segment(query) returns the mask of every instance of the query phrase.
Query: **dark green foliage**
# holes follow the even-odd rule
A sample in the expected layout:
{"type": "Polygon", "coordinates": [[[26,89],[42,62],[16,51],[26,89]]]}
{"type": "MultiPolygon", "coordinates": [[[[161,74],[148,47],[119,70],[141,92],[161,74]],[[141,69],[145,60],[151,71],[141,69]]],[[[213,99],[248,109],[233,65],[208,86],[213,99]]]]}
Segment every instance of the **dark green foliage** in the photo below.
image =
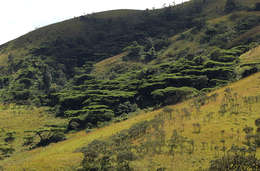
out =
{"type": "Polygon", "coordinates": [[[204,69],[203,71],[207,76],[210,79],[214,79],[227,80],[231,80],[233,79],[235,75],[233,70],[229,68],[225,67],[218,67],[214,68],[204,69]]]}
{"type": "Polygon", "coordinates": [[[256,26],[257,26],[260,21],[260,17],[255,15],[248,15],[250,16],[246,16],[242,18],[239,20],[238,21],[238,22],[235,28],[240,34],[245,32],[250,29],[256,26]]]}
{"type": "Polygon", "coordinates": [[[116,110],[116,115],[129,114],[127,113],[135,112],[137,109],[137,104],[131,104],[128,100],[127,102],[119,104],[119,105],[116,110]]]}
{"type": "Polygon", "coordinates": [[[143,50],[143,46],[139,45],[136,41],[134,42],[133,43],[133,44],[124,49],[124,50],[128,52],[127,57],[126,55],[123,59],[125,60],[136,61],[140,60],[140,57],[143,50]]]}
{"type": "Polygon", "coordinates": [[[236,10],[237,6],[236,2],[234,1],[236,0],[227,0],[225,6],[225,12],[228,13],[232,12],[232,11],[236,10]]]}
{"type": "Polygon", "coordinates": [[[85,124],[84,123],[81,119],[77,118],[74,118],[70,120],[68,124],[68,128],[66,128],[70,131],[71,130],[80,130],[85,128],[85,124]]]}
{"type": "Polygon", "coordinates": [[[16,133],[14,132],[8,132],[7,134],[6,132],[6,136],[4,140],[4,141],[8,143],[12,143],[15,139],[14,134],[16,133]]]}
{"type": "Polygon", "coordinates": [[[156,39],[152,42],[154,46],[155,50],[155,51],[159,51],[169,46],[170,45],[170,41],[167,39],[163,38],[160,38],[156,39]]]}
{"type": "Polygon", "coordinates": [[[0,77],[0,88],[2,89],[7,86],[8,86],[9,82],[9,79],[11,79],[7,76],[4,76],[0,77]]]}
{"type": "Polygon", "coordinates": [[[255,125],[258,127],[260,127],[260,119],[256,119],[255,121],[255,125]]]}
{"type": "Polygon", "coordinates": [[[34,136],[26,136],[25,138],[24,136],[24,141],[23,146],[29,146],[33,144],[34,142],[34,136]]]}
{"type": "Polygon", "coordinates": [[[255,9],[256,11],[260,11],[260,3],[256,3],[255,5],[255,9]]]}
{"type": "Polygon", "coordinates": [[[156,54],[155,48],[153,46],[149,51],[145,53],[144,60],[146,62],[152,61],[152,60],[156,58],[157,55],[156,54]]]}
{"type": "Polygon", "coordinates": [[[40,140],[36,145],[35,147],[44,146],[46,146],[50,144],[51,143],[56,143],[60,141],[62,141],[66,139],[65,135],[63,131],[58,129],[42,129],[34,131],[36,135],[38,135],[40,139],[40,140]]]}
{"type": "Polygon", "coordinates": [[[241,75],[243,78],[251,75],[257,72],[258,72],[258,68],[253,66],[251,67],[245,67],[241,69],[243,69],[243,73],[242,71],[241,75]]]}
{"type": "Polygon", "coordinates": [[[237,154],[233,156],[228,155],[216,160],[211,161],[211,164],[209,169],[207,170],[210,171],[215,171],[232,170],[236,170],[240,171],[249,170],[259,170],[260,168],[260,160],[255,157],[256,156],[250,156],[252,155],[246,156],[237,154]]]}
{"type": "Polygon", "coordinates": [[[172,104],[179,102],[187,97],[187,95],[193,96],[197,94],[198,93],[196,89],[188,87],[183,87],[179,88],[173,87],[168,87],[164,89],[158,89],[152,92],[151,94],[156,101],[157,99],[159,103],[160,101],[163,105],[172,104]]]}
{"type": "Polygon", "coordinates": [[[193,20],[194,26],[196,27],[196,31],[199,31],[206,26],[206,22],[205,18],[197,18],[193,20]]]}

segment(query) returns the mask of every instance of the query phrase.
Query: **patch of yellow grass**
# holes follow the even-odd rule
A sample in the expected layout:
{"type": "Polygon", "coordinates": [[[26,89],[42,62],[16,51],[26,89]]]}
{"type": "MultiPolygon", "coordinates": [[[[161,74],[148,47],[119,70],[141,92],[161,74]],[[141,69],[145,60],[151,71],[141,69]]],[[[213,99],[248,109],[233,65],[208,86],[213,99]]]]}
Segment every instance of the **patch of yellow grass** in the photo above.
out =
{"type": "Polygon", "coordinates": [[[252,49],[244,54],[240,56],[241,64],[241,65],[245,64],[254,63],[260,63],[260,46],[255,47],[257,48],[252,49]]]}
{"type": "Polygon", "coordinates": [[[126,53],[122,53],[122,54],[117,55],[106,59],[99,62],[95,64],[95,67],[93,71],[94,73],[98,73],[105,72],[106,69],[112,65],[113,65],[118,62],[122,61],[122,57],[126,55],[126,53]]]}

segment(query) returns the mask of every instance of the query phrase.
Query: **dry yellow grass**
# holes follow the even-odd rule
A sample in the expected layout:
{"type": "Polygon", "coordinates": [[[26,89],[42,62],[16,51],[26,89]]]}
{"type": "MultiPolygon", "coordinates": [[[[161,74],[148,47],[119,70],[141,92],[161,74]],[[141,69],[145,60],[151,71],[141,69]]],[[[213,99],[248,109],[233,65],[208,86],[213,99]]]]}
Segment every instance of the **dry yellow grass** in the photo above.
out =
{"type": "Polygon", "coordinates": [[[93,73],[98,73],[105,72],[105,71],[109,66],[113,65],[118,62],[122,61],[122,57],[126,55],[126,53],[122,53],[122,54],[117,55],[106,59],[99,62],[95,64],[95,67],[93,73]]]}
{"type": "Polygon", "coordinates": [[[241,64],[241,65],[245,64],[256,63],[260,63],[260,46],[255,47],[257,48],[252,49],[244,54],[240,56],[241,64]]]}
{"type": "MultiPolygon", "coordinates": [[[[258,103],[252,105],[250,110],[243,102],[242,97],[256,96],[260,96],[260,73],[257,74],[227,86],[232,89],[232,93],[238,93],[238,100],[240,105],[238,114],[232,114],[228,112],[221,116],[218,112],[224,96],[224,92],[227,87],[222,88],[214,92],[219,95],[216,101],[212,102],[201,107],[200,111],[198,112],[193,108],[191,106],[192,100],[176,105],[170,107],[176,111],[180,112],[173,112],[175,119],[173,120],[165,120],[164,127],[167,139],[169,139],[174,129],[175,129],[183,136],[193,140],[195,144],[195,150],[193,154],[180,153],[176,153],[174,157],[169,157],[169,155],[164,154],[146,157],[142,160],[136,161],[131,165],[138,170],[152,170],[160,167],[164,167],[170,170],[182,171],[185,170],[195,170],[200,168],[205,168],[209,166],[211,160],[213,160],[224,155],[224,153],[220,149],[223,147],[222,140],[225,140],[225,146],[228,150],[233,144],[235,145],[242,146],[244,141],[245,134],[242,129],[247,126],[255,128],[254,123],[255,119],[259,118],[260,107],[258,103]],[[181,110],[184,108],[188,109],[192,114],[191,119],[182,119],[182,114],[181,110]],[[201,132],[198,134],[193,133],[193,124],[198,122],[201,126],[201,132]],[[209,121],[207,115],[211,113],[211,118],[209,121]],[[216,146],[219,150],[215,151],[216,146]]],[[[257,156],[260,157],[260,152],[258,149],[257,156]]]]}

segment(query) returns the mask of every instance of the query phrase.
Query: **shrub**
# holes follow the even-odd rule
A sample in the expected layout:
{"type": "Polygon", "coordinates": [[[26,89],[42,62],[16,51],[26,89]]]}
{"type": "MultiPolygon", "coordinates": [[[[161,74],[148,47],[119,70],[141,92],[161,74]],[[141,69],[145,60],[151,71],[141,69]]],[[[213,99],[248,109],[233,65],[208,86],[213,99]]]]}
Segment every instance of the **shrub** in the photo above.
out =
{"type": "Polygon", "coordinates": [[[24,137],[24,139],[23,146],[27,146],[32,145],[34,141],[34,137],[32,136],[28,136],[24,137]]]}
{"type": "Polygon", "coordinates": [[[56,143],[60,141],[62,141],[66,139],[66,137],[64,133],[65,132],[63,132],[59,130],[52,130],[43,129],[35,131],[35,134],[39,136],[40,137],[40,141],[36,144],[36,147],[42,146],[46,146],[50,144],[51,143],[56,143]]]}
{"type": "Polygon", "coordinates": [[[151,94],[155,100],[157,100],[164,104],[173,104],[179,102],[185,98],[189,95],[195,95],[197,94],[197,90],[193,88],[189,87],[183,87],[179,88],[173,87],[168,87],[164,89],[159,89],[152,92],[151,94]]]}
{"type": "Polygon", "coordinates": [[[8,143],[12,143],[15,139],[14,134],[16,133],[14,132],[8,132],[7,134],[6,132],[6,136],[4,140],[4,141],[8,143]]]}

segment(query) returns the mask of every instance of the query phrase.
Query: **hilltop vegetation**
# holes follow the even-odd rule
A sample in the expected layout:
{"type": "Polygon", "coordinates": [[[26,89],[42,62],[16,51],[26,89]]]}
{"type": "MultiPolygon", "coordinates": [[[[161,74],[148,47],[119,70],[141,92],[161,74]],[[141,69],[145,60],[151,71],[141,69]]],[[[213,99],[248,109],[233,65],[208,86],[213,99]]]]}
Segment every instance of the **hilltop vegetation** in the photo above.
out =
{"type": "MultiPolygon", "coordinates": [[[[121,125],[114,133],[124,128],[128,129],[109,138],[112,134],[107,135],[105,139],[99,139],[89,144],[90,140],[76,144],[77,140],[72,140],[78,154],[73,155],[79,163],[84,152],[82,168],[86,170],[123,169],[148,169],[157,168],[163,170],[183,167],[201,169],[215,169],[223,164],[223,160],[233,161],[233,156],[223,156],[232,145],[241,147],[242,138],[235,143],[235,139],[227,140],[224,133],[221,140],[215,144],[197,139],[199,135],[207,139],[210,130],[217,136],[219,129],[211,130],[219,123],[226,124],[226,118],[238,125],[223,125],[234,130],[242,130],[240,123],[249,123],[242,118],[250,120],[251,127],[254,120],[258,119],[254,111],[251,118],[247,118],[253,107],[257,111],[258,96],[254,96],[251,106],[251,97],[241,94],[240,90],[226,89],[224,97],[218,93],[207,95],[206,94],[240,79],[259,72],[260,12],[258,0],[193,0],[182,4],[168,6],[161,9],[145,10],[117,10],[91,14],[41,28],[10,42],[0,46],[0,95],[2,103],[24,107],[46,109],[41,112],[51,119],[49,124],[44,123],[30,129],[21,128],[19,135],[17,134],[16,146],[9,149],[8,142],[12,142],[17,130],[13,126],[1,141],[7,141],[8,150],[1,156],[5,158],[24,150],[30,150],[62,141],[73,136],[72,132],[83,130],[91,131],[116,122],[124,122],[135,112],[162,109],[158,115],[143,122],[133,121],[136,125],[130,127],[132,123],[126,126],[121,125]],[[173,109],[165,106],[179,103],[192,98],[190,105],[183,103],[182,108],[173,109]],[[205,151],[196,149],[201,144],[211,144],[212,148],[205,151]],[[192,156],[193,163],[180,163],[181,154],[185,158],[192,156]],[[202,129],[209,129],[201,134],[202,129]],[[201,157],[204,152],[207,157],[201,157]],[[20,137],[24,138],[23,144],[20,137]],[[208,164],[212,159],[212,165],[208,164]]],[[[246,149],[257,148],[258,134],[250,129],[250,134],[253,144],[247,144],[246,149]]],[[[248,165],[251,160],[257,163],[257,158],[240,155],[234,154],[248,165]]]]}

